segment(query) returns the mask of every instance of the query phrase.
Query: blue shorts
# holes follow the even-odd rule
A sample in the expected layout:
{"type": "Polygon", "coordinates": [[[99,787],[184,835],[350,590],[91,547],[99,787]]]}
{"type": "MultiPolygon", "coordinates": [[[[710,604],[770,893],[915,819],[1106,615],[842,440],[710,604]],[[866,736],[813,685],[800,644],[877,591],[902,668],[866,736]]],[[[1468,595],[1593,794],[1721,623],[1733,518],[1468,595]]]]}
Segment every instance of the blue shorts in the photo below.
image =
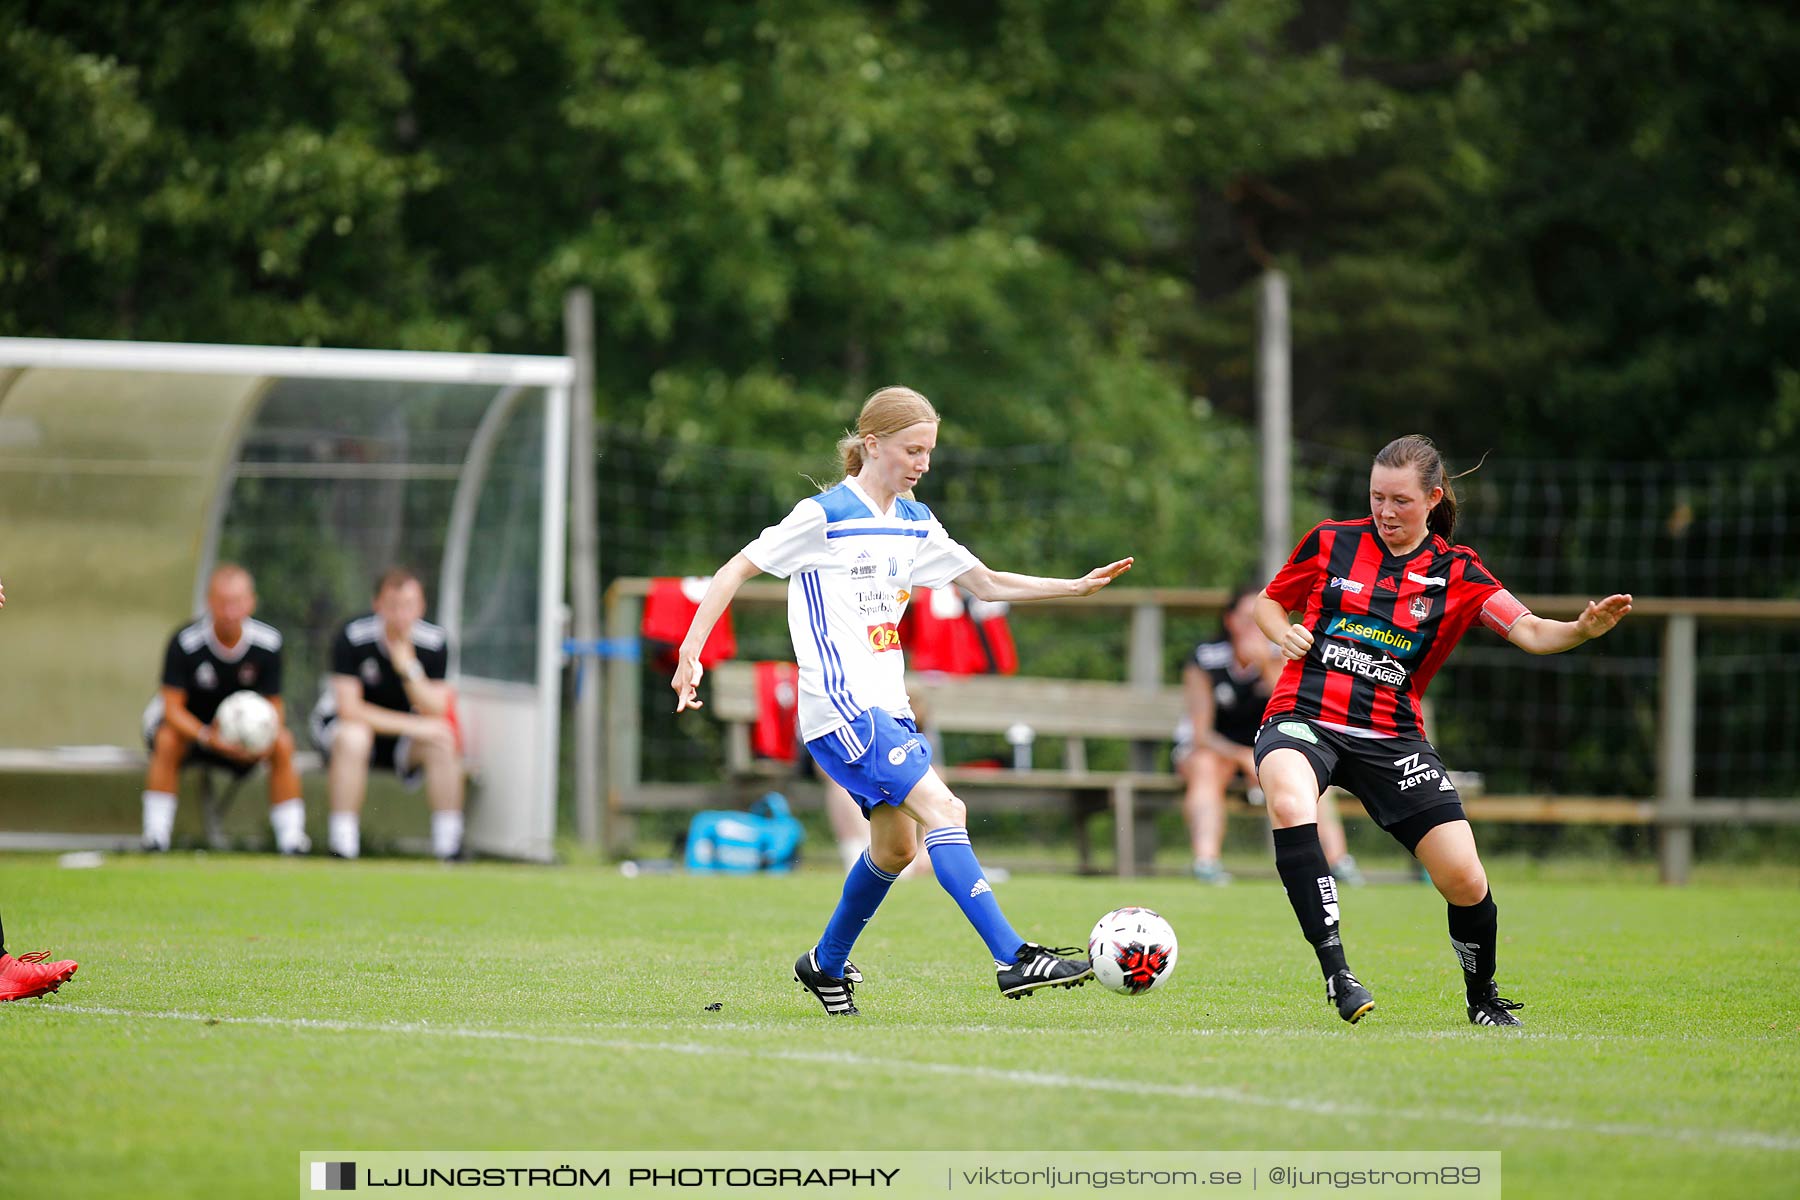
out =
{"type": "Polygon", "coordinates": [[[806,747],[822,771],[856,799],[866,817],[878,804],[900,805],[930,769],[933,760],[930,747],[911,718],[895,718],[879,707],[867,711],[855,724],[807,741],[806,747]]]}

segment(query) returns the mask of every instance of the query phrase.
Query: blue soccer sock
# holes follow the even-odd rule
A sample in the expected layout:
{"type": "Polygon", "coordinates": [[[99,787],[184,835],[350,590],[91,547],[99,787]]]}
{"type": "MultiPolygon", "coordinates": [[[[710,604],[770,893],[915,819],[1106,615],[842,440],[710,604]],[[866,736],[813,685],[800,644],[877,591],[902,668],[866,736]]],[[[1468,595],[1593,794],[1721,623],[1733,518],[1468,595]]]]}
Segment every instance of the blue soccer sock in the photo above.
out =
{"type": "Polygon", "coordinates": [[[848,872],[840,899],[817,946],[816,961],[818,968],[828,976],[841,977],[850,951],[866,923],[875,913],[897,876],[883,871],[874,865],[866,849],[848,872]]]}
{"type": "Polygon", "coordinates": [[[928,832],[924,839],[934,872],[940,884],[957,903],[988,947],[997,964],[1011,965],[1024,942],[1004,916],[973,852],[966,829],[958,826],[950,826],[928,832]]]}

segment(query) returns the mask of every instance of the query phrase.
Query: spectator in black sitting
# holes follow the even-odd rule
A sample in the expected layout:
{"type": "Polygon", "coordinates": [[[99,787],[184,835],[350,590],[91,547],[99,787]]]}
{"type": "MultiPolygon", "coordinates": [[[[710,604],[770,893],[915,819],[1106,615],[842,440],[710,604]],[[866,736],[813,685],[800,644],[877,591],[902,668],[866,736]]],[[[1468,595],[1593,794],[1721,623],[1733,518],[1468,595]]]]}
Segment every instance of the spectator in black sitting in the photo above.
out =
{"type": "Polygon", "coordinates": [[[275,741],[261,752],[251,752],[222,739],[212,721],[224,699],[243,689],[264,695],[282,718],[282,636],[275,628],[252,618],[257,600],[253,578],[244,567],[227,562],[216,567],[208,581],[206,615],[172,634],[166,649],[160,688],[143,713],[143,732],[151,755],[142,800],[142,845],[150,852],[168,851],[171,842],[180,767],[190,762],[207,762],[243,775],[265,761],[269,764],[270,821],[278,852],[303,855],[310,849],[293,738],[282,721],[275,741]]]}
{"type": "Polygon", "coordinates": [[[410,788],[424,782],[431,811],[433,854],[446,861],[460,857],[463,839],[464,781],[454,714],[454,692],[445,681],[450,654],[444,629],[423,619],[426,603],[422,584],[410,570],[395,567],[382,574],[376,585],[372,612],[347,622],[332,643],[330,679],[312,715],[312,737],[329,762],[329,851],[337,857],[356,858],[360,853],[360,819],[371,765],[394,771],[410,788]]]}

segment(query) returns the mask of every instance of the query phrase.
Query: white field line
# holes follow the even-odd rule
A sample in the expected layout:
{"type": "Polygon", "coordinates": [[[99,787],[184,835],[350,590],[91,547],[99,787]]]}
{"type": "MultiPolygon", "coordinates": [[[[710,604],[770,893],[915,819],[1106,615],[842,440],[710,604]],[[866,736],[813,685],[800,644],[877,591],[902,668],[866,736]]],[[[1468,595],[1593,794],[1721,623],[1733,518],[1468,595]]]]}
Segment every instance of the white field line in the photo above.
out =
{"type": "Polygon", "coordinates": [[[39,1012],[146,1020],[216,1023],[338,1033],[414,1036],[696,1056],[725,1055],[754,1060],[836,1065],[903,1076],[920,1072],[981,1082],[1036,1088],[1055,1088],[1168,1099],[1212,1101],[1325,1116],[1359,1118],[1378,1117],[1422,1122],[1719,1145],[1778,1151],[1800,1151],[1800,1136],[1749,1130],[1683,1128],[1441,1108],[1426,1110],[1385,1106],[1365,1101],[1340,1102],[1318,1098],[1265,1096],[1231,1087],[1160,1083],[879,1057],[850,1052],[758,1049],[687,1041],[657,1041],[539,1033],[515,1030],[408,1023],[391,1024],[263,1016],[227,1016],[175,1011],[145,1011],[95,1006],[58,1004],[39,1007],[39,1012]]]}
{"type": "MultiPolygon", "coordinates": [[[[1501,1031],[1472,1027],[1462,1029],[1379,1030],[1383,1042],[1408,1041],[1490,1047],[1522,1041],[1591,1046],[1680,1043],[1740,1047],[1764,1044],[1794,1045],[1792,1038],[1766,1034],[1728,1038],[1671,1032],[1667,1037],[1645,1034],[1575,1033],[1520,1029],[1501,1031]]],[[[218,1017],[209,1014],[159,1013],[60,1003],[45,1004],[42,1009],[102,1015],[154,1016],[169,1019],[198,1019],[243,1024],[277,1023],[298,1028],[316,1027],[339,1032],[445,1032],[446,1027],[418,1024],[345,1024],[306,1018],[218,1017]]],[[[793,1021],[731,1021],[698,1019],[691,1021],[582,1021],[583,1030],[748,1033],[792,1033],[793,1021]]],[[[1334,1025],[1308,1028],[1278,1027],[1199,1027],[1160,1033],[1165,1038],[1269,1038],[1290,1041],[1321,1041],[1341,1045],[1360,1036],[1334,1025]]],[[[1022,1032],[1017,1026],[979,1023],[906,1023],[906,1032],[916,1035],[1012,1035],[1022,1032]]],[[[1059,1036],[1114,1036],[1120,1031],[1114,1026],[1067,1024],[1050,1031],[1059,1036]]],[[[456,1036],[513,1036],[513,1031],[462,1026],[456,1036]]],[[[563,1035],[517,1030],[517,1036],[547,1039],[563,1035]]]]}

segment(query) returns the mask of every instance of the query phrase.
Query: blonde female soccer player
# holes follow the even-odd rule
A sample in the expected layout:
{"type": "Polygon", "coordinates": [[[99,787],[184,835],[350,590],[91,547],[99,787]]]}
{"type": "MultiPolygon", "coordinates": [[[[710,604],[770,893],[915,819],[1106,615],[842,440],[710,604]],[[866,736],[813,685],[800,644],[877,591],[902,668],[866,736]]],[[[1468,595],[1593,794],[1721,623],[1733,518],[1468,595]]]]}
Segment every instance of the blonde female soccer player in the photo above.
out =
{"type": "Polygon", "coordinates": [[[839,441],[844,480],[800,502],[780,524],[768,528],[715,574],[685,637],[672,681],[678,712],[699,706],[700,647],[740,586],[759,572],[789,578],[788,617],[800,679],[799,718],[802,738],[824,774],[852,794],[870,823],[871,845],[848,872],[839,903],[816,946],[799,955],[793,974],[832,1016],[857,1013],[852,991],[862,977],[848,963],[849,950],[900,872],[916,857],[921,837],[936,876],[992,953],[1000,994],[1015,998],[1041,988],[1078,986],[1092,976],[1085,950],[1054,949],[1026,941],[1009,925],[969,844],[966,808],[933,769],[930,746],[918,732],[907,697],[898,625],[912,588],[957,584],[984,600],[1025,601],[1092,594],[1130,569],[1132,559],[1121,559],[1077,579],[1050,579],[991,570],[951,537],[927,507],[910,496],[929,468],[940,416],[921,393],[899,386],[879,389],[864,402],[855,431],[839,441]]]}

